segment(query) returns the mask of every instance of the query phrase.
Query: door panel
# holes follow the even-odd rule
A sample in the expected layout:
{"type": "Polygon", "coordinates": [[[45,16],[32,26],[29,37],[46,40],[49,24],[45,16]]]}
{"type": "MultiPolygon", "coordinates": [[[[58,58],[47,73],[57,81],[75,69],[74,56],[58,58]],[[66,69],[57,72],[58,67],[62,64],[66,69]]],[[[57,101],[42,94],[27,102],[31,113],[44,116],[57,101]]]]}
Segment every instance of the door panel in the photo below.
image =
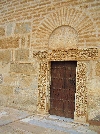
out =
{"type": "Polygon", "coordinates": [[[76,70],[77,62],[75,61],[54,61],[56,62],[51,62],[51,80],[50,97],[50,114],[56,114],[54,115],[64,116],[70,118],[74,118],[75,102],[76,83],[76,70]]]}

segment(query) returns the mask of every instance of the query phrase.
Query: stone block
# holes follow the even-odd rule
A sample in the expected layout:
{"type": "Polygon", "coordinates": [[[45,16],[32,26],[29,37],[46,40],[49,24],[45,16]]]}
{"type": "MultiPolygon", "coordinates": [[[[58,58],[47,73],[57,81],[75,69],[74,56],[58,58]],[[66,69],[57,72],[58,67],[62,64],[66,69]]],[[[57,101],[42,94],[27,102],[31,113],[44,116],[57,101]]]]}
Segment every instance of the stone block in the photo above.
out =
{"type": "Polygon", "coordinates": [[[78,36],[76,31],[72,28],[68,26],[63,26],[59,27],[55,30],[54,30],[49,39],[49,48],[57,49],[58,47],[58,49],[61,48],[69,48],[73,46],[74,47],[76,47],[76,45],[78,42],[78,37],[76,36],[78,36]]]}
{"type": "Polygon", "coordinates": [[[0,36],[4,36],[5,34],[5,29],[2,27],[0,27],[0,36]]]}
{"type": "Polygon", "coordinates": [[[6,95],[0,94],[0,106],[5,106],[6,107],[7,106],[7,102],[8,98],[6,95]]]}
{"type": "Polygon", "coordinates": [[[20,40],[21,44],[21,48],[29,48],[30,46],[30,35],[25,36],[27,35],[23,36],[20,38],[21,42],[20,40]]]}
{"type": "Polygon", "coordinates": [[[35,111],[37,106],[37,92],[36,94],[35,90],[25,90],[19,89],[19,92],[15,92],[13,95],[8,98],[8,106],[17,107],[15,108],[22,109],[31,111],[35,111]]]}
{"type": "Polygon", "coordinates": [[[20,23],[16,23],[15,29],[14,32],[16,34],[22,34],[31,32],[31,22],[24,22],[20,23]]]}
{"type": "Polygon", "coordinates": [[[27,40],[27,46],[30,47],[30,35],[28,35],[27,40]]]}
{"type": "Polygon", "coordinates": [[[10,75],[8,74],[6,75],[4,75],[3,80],[4,84],[10,85],[13,86],[15,85],[16,76],[11,74],[10,75]]]}
{"type": "Polygon", "coordinates": [[[5,51],[0,51],[0,61],[2,61],[5,62],[3,61],[10,62],[11,58],[11,52],[8,50],[3,50],[5,51]]]}
{"type": "Polygon", "coordinates": [[[6,35],[9,36],[13,33],[13,26],[14,28],[13,23],[9,23],[7,24],[6,35]]]}
{"type": "Polygon", "coordinates": [[[96,75],[100,77],[100,62],[97,62],[96,67],[96,75]]]}
{"type": "Polygon", "coordinates": [[[21,47],[24,48],[26,43],[26,39],[27,38],[23,37],[21,39],[21,47]]]}
{"type": "Polygon", "coordinates": [[[20,50],[16,50],[15,53],[15,60],[18,61],[24,61],[28,60],[29,56],[29,50],[25,49],[18,49],[20,50]]]}
{"type": "Polygon", "coordinates": [[[0,49],[4,49],[13,48],[18,48],[19,46],[19,37],[10,37],[8,38],[0,39],[0,49]]]}
{"type": "Polygon", "coordinates": [[[0,95],[12,95],[13,93],[13,87],[12,87],[8,85],[6,86],[7,85],[3,86],[4,85],[0,86],[0,95]]]}
{"type": "Polygon", "coordinates": [[[97,115],[100,115],[100,93],[99,89],[100,85],[98,88],[94,88],[94,90],[90,91],[89,90],[88,97],[89,95],[88,100],[88,116],[89,120],[95,119],[99,116],[97,115]]]}
{"type": "Polygon", "coordinates": [[[22,88],[25,89],[31,87],[31,86],[34,82],[34,86],[37,84],[38,86],[38,81],[36,84],[36,81],[34,81],[34,76],[32,75],[23,75],[22,74],[20,83],[22,88]]]}
{"type": "Polygon", "coordinates": [[[6,74],[9,73],[10,69],[10,61],[9,63],[6,61],[2,61],[4,62],[0,62],[0,71],[2,74],[6,74]]]}
{"type": "Polygon", "coordinates": [[[3,77],[1,73],[0,75],[0,84],[4,83],[3,82],[3,77]]]}
{"type": "Polygon", "coordinates": [[[29,63],[11,63],[10,70],[12,72],[18,73],[29,74],[35,74],[36,72],[33,64],[29,63]]]}
{"type": "Polygon", "coordinates": [[[100,49],[98,49],[98,57],[100,60],[100,49]]]}

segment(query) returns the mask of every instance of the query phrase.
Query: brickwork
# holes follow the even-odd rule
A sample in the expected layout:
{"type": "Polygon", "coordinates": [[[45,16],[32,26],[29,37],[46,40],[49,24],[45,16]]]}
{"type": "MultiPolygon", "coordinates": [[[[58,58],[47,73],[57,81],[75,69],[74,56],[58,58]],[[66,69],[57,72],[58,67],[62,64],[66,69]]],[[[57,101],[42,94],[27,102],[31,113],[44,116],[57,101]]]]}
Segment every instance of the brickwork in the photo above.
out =
{"type": "Polygon", "coordinates": [[[100,0],[36,0],[0,0],[0,104],[19,108],[20,109],[26,109],[32,111],[37,111],[40,113],[46,113],[49,111],[50,101],[49,103],[50,95],[50,62],[53,61],[73,60],[77,61],[78,65],[77,70],[77,84],[76,103],[75,120],[82,121],[90,120],[98,116],[100,112],[100,105],[99,107],[100,99],[99,95],[100,85],[99,83],[100,79],[100,0]]]}

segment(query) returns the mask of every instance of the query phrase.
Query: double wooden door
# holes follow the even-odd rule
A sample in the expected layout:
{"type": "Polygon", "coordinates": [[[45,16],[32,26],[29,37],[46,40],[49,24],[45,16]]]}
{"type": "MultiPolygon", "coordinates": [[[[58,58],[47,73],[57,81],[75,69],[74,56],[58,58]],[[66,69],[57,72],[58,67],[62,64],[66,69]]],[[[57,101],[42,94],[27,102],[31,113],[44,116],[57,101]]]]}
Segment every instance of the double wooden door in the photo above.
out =
{"type": "Polygon", "coordinates": [[[77,62],[75,61],[52,61],[51,64],[51,78],[50,95],[50,114],[53,115],[63,116],[69,118],[74,118],[75,104],[75,100],[76,84],[76,70],[77,62]]]}

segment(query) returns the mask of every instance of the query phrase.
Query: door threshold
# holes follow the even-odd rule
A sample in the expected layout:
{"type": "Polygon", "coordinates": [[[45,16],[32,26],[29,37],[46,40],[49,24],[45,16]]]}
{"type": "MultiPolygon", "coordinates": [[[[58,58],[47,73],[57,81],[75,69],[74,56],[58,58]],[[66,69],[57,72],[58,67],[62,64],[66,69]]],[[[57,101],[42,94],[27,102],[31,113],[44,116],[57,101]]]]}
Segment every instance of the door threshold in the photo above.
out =
{"type": "Polygon", "coordinates": [[[63,117],[55,115],[50,115],[49,114],[48,119],[52,120],[56,120],[63,121],[71,123],[74,122],[74,119],[63,117]]]}

